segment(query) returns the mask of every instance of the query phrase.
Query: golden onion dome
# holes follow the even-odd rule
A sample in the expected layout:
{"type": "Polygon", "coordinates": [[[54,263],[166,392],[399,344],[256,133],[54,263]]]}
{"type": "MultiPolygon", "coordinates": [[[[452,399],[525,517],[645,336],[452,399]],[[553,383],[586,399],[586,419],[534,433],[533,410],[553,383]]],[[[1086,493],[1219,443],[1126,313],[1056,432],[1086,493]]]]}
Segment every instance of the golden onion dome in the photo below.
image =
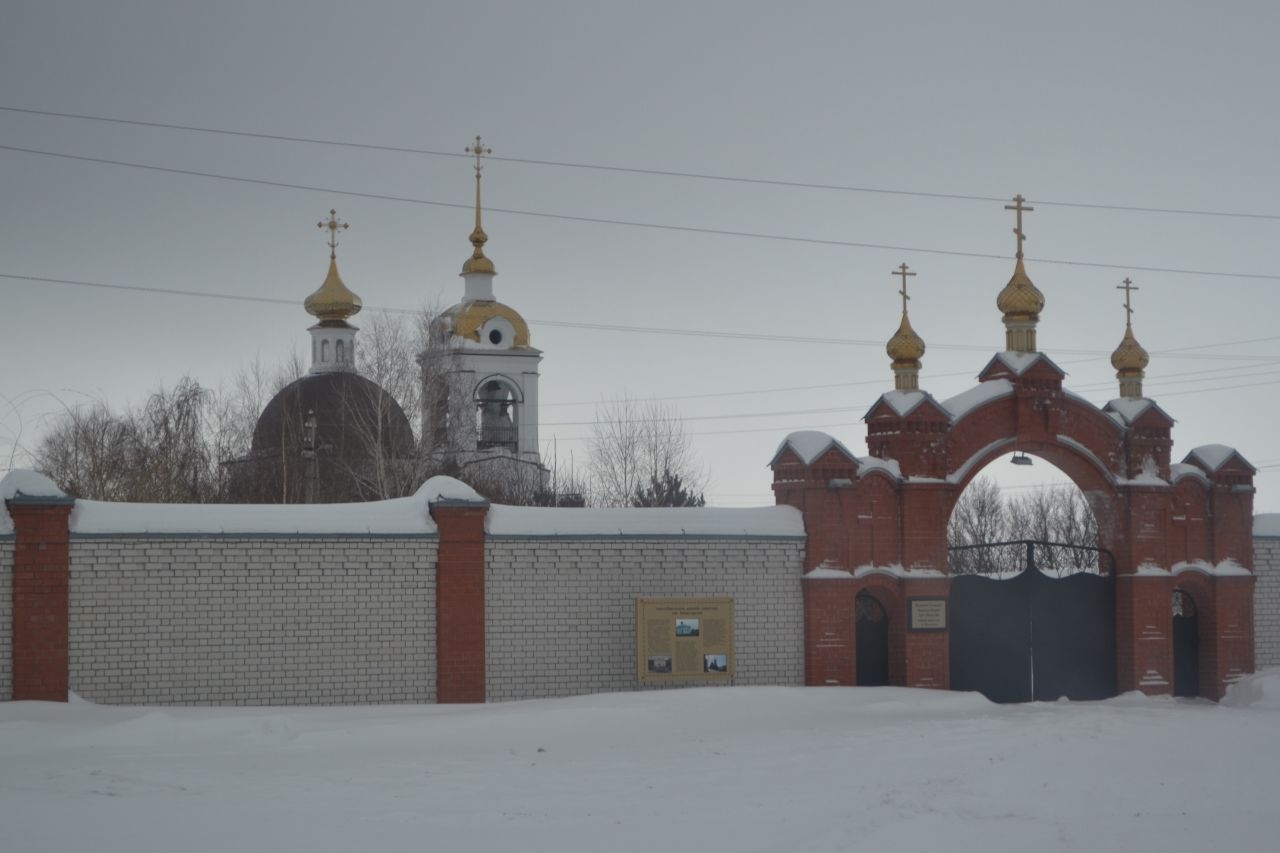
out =
{"type": "Polygon", "coordinates": [[[1006,317],[1021,316],[1037,319],[1045,304],[1044,296],[1032,282],[1027,274],[1022,259],[1018,258],[1013,276],[997,297],[997,306],[1006,317]]]}
{"type": "Polygon", "coordinates": [[[925,353],[926,347],[924,341],[914,330],[911,326],[908,317],[904,312],[899,328],[886,345],[886,353],[896,362],[908,362],[919,361],[925,353]]]}
{"type": "Polygon", "coordinates": [[[1149,365],[1149,354],[1136,340],[1133,334],[1131,325],[1129,325],[1121,342],[1112,355],[1111,362],[1116,371],[1142,371],[1149,365]]]}
{"type": "Polygon", "coordinates": [[[480,226],[479,221],[479,213],[477,209],[477,224],[469,238],[474,248],[473,255],[464,263],[462,274],[478,273],[497,274],[493,263],[484,253],[483,248],[488,239],[486,234],[480,226]]]}
{"type": "Polygon", "coordinates": [[[489,321],[496,318],[502,318],[509,322],[514,330],[511,344],[512,348],[526,348],[530,346],[530,335],[528,325],[518,312],[506,305],[495,301],[478,300],[457,304],[446,313],[451,318],[453,334],[470,341],[481,342],[482,330],[489,321]]]}
{"type": "Polygon", "coordinates": [[[319,289],[307,297],[304,302],[304,308],[310,314],[318,318],[322,325],[343,325],[347,319],[362,309],[362,299],[346,287],[339,274],[335,256],[331,254],[329,269],[325,280],[319,289]]]}

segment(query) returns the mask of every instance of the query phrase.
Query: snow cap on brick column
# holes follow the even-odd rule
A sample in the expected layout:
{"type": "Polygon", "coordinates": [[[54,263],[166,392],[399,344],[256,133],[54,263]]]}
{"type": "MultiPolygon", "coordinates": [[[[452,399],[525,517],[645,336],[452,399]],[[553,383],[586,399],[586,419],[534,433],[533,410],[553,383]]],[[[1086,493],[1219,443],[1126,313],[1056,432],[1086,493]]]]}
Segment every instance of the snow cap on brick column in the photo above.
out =
{"type": "Polygon", "coordinates": [[[14,525],[8,510],[8,503],[49,505],[69,503],[73,500],[45,475],[29,470],[10,470],[0,481],[0,503],[4,503],[4,509],[0,513],[0,534],[14,534],[14,525]]]}

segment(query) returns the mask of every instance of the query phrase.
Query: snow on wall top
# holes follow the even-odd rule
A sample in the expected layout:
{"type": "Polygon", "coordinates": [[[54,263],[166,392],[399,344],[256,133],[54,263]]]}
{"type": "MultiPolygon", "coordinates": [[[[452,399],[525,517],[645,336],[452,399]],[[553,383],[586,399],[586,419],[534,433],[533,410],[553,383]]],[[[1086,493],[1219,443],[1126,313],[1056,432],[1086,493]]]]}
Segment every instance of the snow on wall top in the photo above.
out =
{"type": "Polygon", "coordinates": [[[872,470],[880,470],[884,471],[894,478],[899,480],[903,479],[899,461],[892,459],[884,459],[877,457],[861,457],[857,459],[860,479],[872,470]]]}
{"type": "Polygon", "coordinates": [[[53,481],[41,474],[28,470],[10,470],[0,481],[0,534],[8,534],[14,532],[13,524],[4,502],[14,498],[19,494],[30,497],[47,497],[66,498],[65,494],[53,481]]]}
{"type": "Polygon", "coordinates": [[[892,390],[885,393],[880,396],[899,416],[905,416],[930,396],[924,392],[917,390],[911,391],[892,390]]]}
{"type": "Polygon", "coordinates": [[[405,534],[427,535],[437,533],[437,528],[430,515],[429,504],[441,501],[484,502],[484,498],[467,485],[450,477],[431,477],[412,496],[388,500],[357,503],[298,505],[147,504],[78,500],[71,514],[70,531],[79,534],[143,533],[148,534],[405,534]]]}
{"type": "Polygon", "coordinates": [[[1271,513],[1267,514],[1258,514],[1254,516],[1253,523],[1253,536],[1257,537],[1280,538],[1280,513],[1271,513]]]}
{"type": "MultiPolygon", "coordinates": [[[[410,497],[361,503],[298,505],[158,504],[75,500],[68,526],[73,534],[131,534],[192,535],[227,534],[432,535],[438,531],[429,511],[432,504],[451,501],[486,504],[485,498],[466,484],[449,477],[432,477],[410,497]]],[[[487,516],[487,532],[496,535],[702,535],[760,537],[804,537],[802,513],[792,507],[583,509],[491,506],[487,516]]],[[[66,497],[51,480],[29,471],[12,471],[0,481],[0,501],[18,495],[66,497]]],[[[7,512],[0,513],[0,533],[13,533],[12,522],[7,512]]]]}
{"type": "Polygon", "coordinates": [[[425,497],[416,496],[364,503],[297,505],[150,504],[78,500],[71,514],[70,531],[77,534],[386,534],[434,534],[436,530],[425,497]]]}
{"type": "Polygon", "coordinates": [[[498,536],[543,536],[562,535],[621,536],[632,535],[786,537],[801,537],[805,534],[802,513],[788,505],[751,508],[554,508],[495,505],[490,508],[486,520],[487,534],[498,536]]]}
{"type": "Polygon", "coordinates": [[[1175,483],[1185,477],[1193,477],[1202,481],[1207,482],[1207,477],[1204,472],[1199,467],[1183,463],[1172,463],[1170,466],[1170,480],[1175,483]]]}
{"type": "Polygon", "coordinates": [[[1044,356],[1040,353],[1032,352],[1001,351],[994,356],[1017,375],[1020,375],[1044,356]]]}
{"type": "Polygon", "coordinates": [[[1006,379],[995,379],[980,383],[976,386],[944,401],[940,404],[952,415],[953,420],[958,420],[970,411],[984,403],[1013,393],[1013,384],[1006,379]]]}
{"type": "Polygon", "coordinates": [[[1117,413],[1128,423],[1132,423],[1154,404],[1150,399],[1133,397],[1129,398],[1119,398],[1111,400],[1105,406],[1106,410],[1117,413]]]}
{"type": "Polygon", "coordinates": [[[1201,462],[1211,471],[1216,471],[1229,460],[1231,456],[1237,452],[1234,448],[1219,444],[1211,444],[1197,447],[1191,450],[1190,455],[1196,458],[1201,462]]]}
{"type": "Polygon", "coordinates": [[[833,446],[839,449],[851,459],[855,458],[841,442],[824,432],[811,430],[804,430],[791,433],[785,437],[778,447],[773,458],[774,462],[788,446],[797,454],[805,465],[809,465],[833,446]]]}
{"type": "Polygon", "coordinates": [[[415,498],[424,499],[431,504],[442,501],[457,501],[473,503],[488,503],[486,499],[470,486],[454,478],[446,476],[435,476],[428,479],[415,493],[415,498]]]}

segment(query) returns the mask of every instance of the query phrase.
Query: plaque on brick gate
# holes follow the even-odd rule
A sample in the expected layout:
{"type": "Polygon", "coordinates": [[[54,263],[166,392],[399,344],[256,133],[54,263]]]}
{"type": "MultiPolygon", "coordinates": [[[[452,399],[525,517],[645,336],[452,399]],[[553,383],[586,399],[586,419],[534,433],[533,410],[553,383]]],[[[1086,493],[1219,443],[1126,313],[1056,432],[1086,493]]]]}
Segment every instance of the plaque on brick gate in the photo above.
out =
{"type": "Polygon", "coordinates": [[[909,616],[908,629],[912,631],[947,631],[947,599],[943,597],[915,597],[908,599],[908,612],[909,616]]]}
{"type": "Polygon", "coordinates": [[[730,598],[647,598],[636,600],[636,632],[637,674],[641,683],[731,680],[735,670],[734,635],[735,621],[734,600],[730,598]]]}

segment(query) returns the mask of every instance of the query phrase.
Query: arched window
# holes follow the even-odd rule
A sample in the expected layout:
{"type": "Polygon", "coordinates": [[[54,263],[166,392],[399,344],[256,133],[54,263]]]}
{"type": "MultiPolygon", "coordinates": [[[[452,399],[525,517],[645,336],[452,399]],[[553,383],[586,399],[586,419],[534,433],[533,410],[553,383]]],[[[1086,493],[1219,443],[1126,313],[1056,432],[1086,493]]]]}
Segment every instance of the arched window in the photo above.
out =
{"type": "Polygon", "coordinates": [[[346,363],[345,341],[339,340],[335,343],[336,355],[336,362],[340,364],[346,363]]]}
{"type": "Polygon", "coordinates": [[[329,359],[329,340],[322,340],[321,345],[321,363],[328,363],[329,359]]]}
{"type": "Polygon", "coordinates": [[[497,379],[488,379],[477,388],[477,447],[481,449],[505,449],[515,452],[518,447],[518,399],[512,387],[497,379]]]}

